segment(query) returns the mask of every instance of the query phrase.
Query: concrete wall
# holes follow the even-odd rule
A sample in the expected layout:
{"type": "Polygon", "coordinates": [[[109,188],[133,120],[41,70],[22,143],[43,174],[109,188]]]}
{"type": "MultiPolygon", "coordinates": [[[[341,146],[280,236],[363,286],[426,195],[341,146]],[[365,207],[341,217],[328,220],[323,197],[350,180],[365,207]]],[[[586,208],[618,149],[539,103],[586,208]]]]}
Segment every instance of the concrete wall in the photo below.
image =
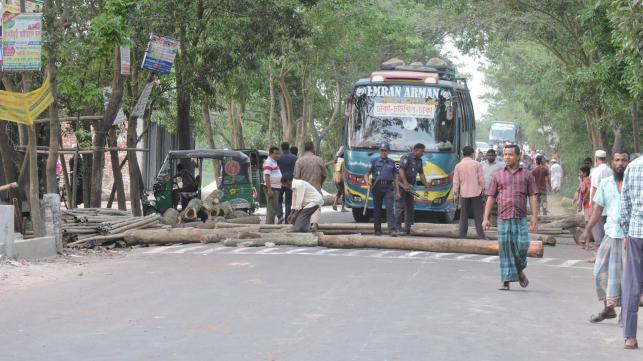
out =
{"type": "Polygon", "coordinates": [[[14,240],[15,236],[14,231],[14,207],[11,205],[0,205],[0,255],[11,257],[15,256],[14,245],[14,240]]]}

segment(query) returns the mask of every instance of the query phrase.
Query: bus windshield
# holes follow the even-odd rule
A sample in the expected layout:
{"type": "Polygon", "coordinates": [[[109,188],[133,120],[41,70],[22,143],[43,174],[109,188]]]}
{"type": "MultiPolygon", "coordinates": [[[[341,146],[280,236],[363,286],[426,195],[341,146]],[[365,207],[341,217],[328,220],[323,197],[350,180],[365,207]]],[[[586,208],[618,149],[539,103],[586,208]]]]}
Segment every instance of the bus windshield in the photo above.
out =
{"type": "Polygon", "coordinates": [[[516,131],[514,128],[506,127],[500,127],[494,128],[493,126],[490,132],[490,139],[494,141],[507,141],[516,142],[516,131]]]}
{"type": "Polygon", "coordinates": [[[454,142],[455,126],[452,98],[452,92],[448,89],[423,85],[405,85],[384,84],[374,85],[356,86],[354,100],[348,126],[349,134],[349,148],[376,149],[383,140],[390,144],[391,150],[398,151],[410,151],[416,143],[423,143],[428,151],[452,151],[454,142]]]}

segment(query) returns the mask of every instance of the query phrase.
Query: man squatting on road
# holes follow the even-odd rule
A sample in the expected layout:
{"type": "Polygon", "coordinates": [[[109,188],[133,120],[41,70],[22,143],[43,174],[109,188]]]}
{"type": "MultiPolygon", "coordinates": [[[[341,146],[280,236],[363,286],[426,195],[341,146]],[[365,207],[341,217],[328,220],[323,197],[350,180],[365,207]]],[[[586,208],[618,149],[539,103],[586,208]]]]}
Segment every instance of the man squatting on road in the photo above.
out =
{"type": "Polygon", "coordinates": [[[324,203],[323,197],[319,191],[309,183],[303,180],[295,179],[292,174],[287,174],[281,178],[281,183],[282,187],[292,190],[292,198],[291,213],[289,223],[293,225],[293,232],[308,232],[310,229],[312,215],[319,210],[324,203]]]}
{"type": "Polygon", "coordinates": [[[494,204],[498,202],[498,232],[500,267],[502,284],[500,290],[510,290],[510,282],[519,282],[521,287],[528,287],[529,281],[523,271],[527,265],[527,255],[530,242],[528,230],[534,231],[537,227],[538,221],[538,206],[537,199],[538,189],[533,174],[519,165],[520,159],[520,148],[516,145],[507,145],[503,151],[503,156],[506,166],[503,170],[496,173],[493,177],[487,193],[488,197],[486,205],[483,226],[486,231],[489,227],[489,220],[494,204]],[[532,210],[531,220],[528,227],[526,217],[527,196],[532,210]]]}
{"type": "Polygon", "coordinates": [[[616,151],[612,160],[613,176],[605,178],[601,181],[595,193],[593,201],[595,205],[595,209],[584,231],[580,237],[581,243],[588,242],[593,228],[599,221],[604,211],[608,214],[604,228],[605,235],[601,242],[595,259],[594,271],[596,290],[599,301],[603,301],[604,309],[599,313],[590,317],[590,322],[595,323],[616,317],[615,307],[621,307],[621,287],[623,268],[623,244],[624,234],[620,222],[621,195],[624,173],[629,161],[629,154],[622,151],[616,151]]]}
{"type": "Polygon", "coordinates": [[[641,295],[643,291],[643,157],[637,157],[627,168],[624,174],[621,196],[621,226],[625,237],[624,244],[626,251],[626,256],[623,275],[622,292],[623,303],[622,307],[623,319],[623,329],[626,349],[634,349],[639,347],[636,339],[638,312],[641,295]]]}

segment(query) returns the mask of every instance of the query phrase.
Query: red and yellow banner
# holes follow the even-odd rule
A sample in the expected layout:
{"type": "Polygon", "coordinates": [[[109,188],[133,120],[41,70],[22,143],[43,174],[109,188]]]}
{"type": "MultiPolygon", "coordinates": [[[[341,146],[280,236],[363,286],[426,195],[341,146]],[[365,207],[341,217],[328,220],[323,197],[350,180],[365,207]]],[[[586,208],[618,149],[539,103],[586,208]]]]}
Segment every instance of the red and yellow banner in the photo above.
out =
{"type": "Polygon", "coordinates": [[[51,105],[53,101],[51,92],[49,76],[47,75],[41,87],[33,91],[26,93],[21,93],[5,91],[0,91],[0,120],[4,120],[31,125],[37,117],[51,105]]]}

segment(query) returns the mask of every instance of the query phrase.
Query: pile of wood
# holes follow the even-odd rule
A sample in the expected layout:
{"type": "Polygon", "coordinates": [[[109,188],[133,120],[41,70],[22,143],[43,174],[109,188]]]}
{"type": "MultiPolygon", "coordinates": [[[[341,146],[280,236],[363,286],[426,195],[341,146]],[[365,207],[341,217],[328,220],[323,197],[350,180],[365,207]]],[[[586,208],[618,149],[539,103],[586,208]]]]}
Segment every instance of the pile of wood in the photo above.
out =
{"type": "Polygon", "coordinates": [[[133,229],[157,228],[162,226],[160,216],[156,214],[144,217],[134,217],[128,212],[113,209],[79,208],[78,209],[62,210],[62,230],[64,243],[70,246],[81,244],[91,241],[104,241],[117,239],[121,239],[124,232],[133,229]]]}
{"type": "Polygon", "coordinates": [[[219,218],[232,219],[248,216],[246,212],[235,210],[233,205],[229,202],[220,202],[224,194],[219,190],[215,190],[204,200],[195,198],[190,201],[185,208],[180,213],[175,209],[171,208],[167,210],[163,215],[165,223],[174,226],[178,224],[194,222],[199,222],[206,217],[206,222],[213,222],[219,218]]]}

